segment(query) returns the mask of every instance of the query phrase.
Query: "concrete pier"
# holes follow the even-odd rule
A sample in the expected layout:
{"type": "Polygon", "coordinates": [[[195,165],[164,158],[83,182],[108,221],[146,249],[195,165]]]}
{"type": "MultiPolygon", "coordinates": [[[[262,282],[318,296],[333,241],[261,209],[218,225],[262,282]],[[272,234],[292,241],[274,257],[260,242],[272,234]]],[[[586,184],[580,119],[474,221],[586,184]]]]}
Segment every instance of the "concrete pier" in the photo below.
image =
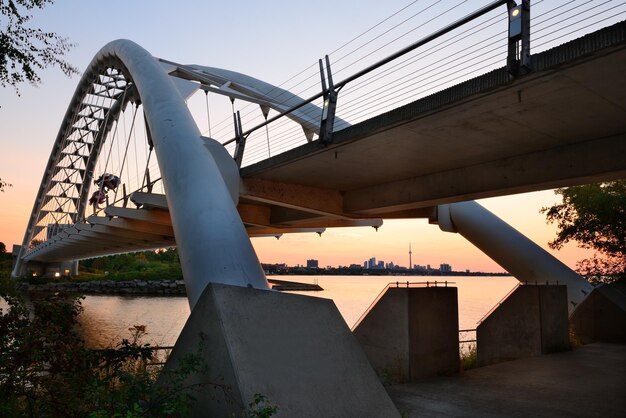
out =
{"type": "Polygon", "coordinates": [[[178,367],[190,355],[198,356],[207,369],[202,373],[194,373],[186,378],[184,385],[196,400],[188,417],[214,417],[240,416],[256,394],[261,394],[279,407],[277,417],[399,417],[398,412],[371,367],[362,350],[332,301],[327,299],[212,283],[208,285],[193,310],[167,362],[159,384],[168,385],[167,374],[178,367]],[[210,383],[217,383],[228,390],[221,390],[210,383]]]}
{"type": "Polygon", "coordinates": [[[355,327],[353,333],[363,348],[372,366],[386,384],[401,383],[424,377],[458,372],[459,363],[458,312],[457,287],[404,287],[401,283],[398,287],[388,287],[380,297],[376,300],[367,313],[355,327]]]}
{"type": "Polygon", "coordinates": [[[569,349],[567,296],[566,285],[520,285],[505,300],[478,325],[477,330],[478,365],[482,366],[508,360],[560,351],[569,349]]]}

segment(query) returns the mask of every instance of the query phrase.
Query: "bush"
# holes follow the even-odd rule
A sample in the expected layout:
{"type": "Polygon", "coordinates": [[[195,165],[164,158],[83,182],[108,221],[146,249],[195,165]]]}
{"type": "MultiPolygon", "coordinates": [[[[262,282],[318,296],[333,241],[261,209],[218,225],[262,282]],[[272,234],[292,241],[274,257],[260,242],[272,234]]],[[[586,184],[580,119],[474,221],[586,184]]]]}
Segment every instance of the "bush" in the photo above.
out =
{"type": "Polygon", "coordinates": [[[467,370],[472,369],[477,367],[477,348],[476,344],[472,343],[466,348],[468,349],[461,352],[461,370],[467,370]]]}
{"type": "MultiPolygon", "coordinates": [[[[23,416],[50,416],[54,417],[79,416],[103,417],[124,416],[169,416],[158,411],[172,411],[185,410],[190,399],[175,397],[168,393],[160,393],[158,407],[148,412],[144,407],[153,395],[153,386],[160,369],[148,366],[153,357],[153,347],[138,342],[146,327],[133,327],[133,338],[123,340],[116,347],[102,350],[87,349],[78,332],[76,319],[82,310],[79,298],[56,294],[31,300],[28,308],[22,299],[4,279],[0,293],[10,307],[4,311],[0,311],[0,416],[14,417],[23,416]]],[[[179,388],[171,388],[172,393],[179,388]]]]}
{"type": "MultiPolygon", "coordinates": [[[[187,355],[176,368],[162,376],[169,385],[156,385],[157,379],[161,373],[163,360],[155,358],[155,349],[147,344],[140,344],[146,330],[145,326],[136,325],[130,329],[132,336],[111,349],[95,350],[86,348],[79,332],[77,318],[82,311],[81,298],[57,293],[36,297],[26,302],[16,290],[11,279],[0,278],[0,298],[4,299],[8,308],[0,310],[0,417],[68,417],[77,416],[94,418],[113,417],[166,417],[185,416],[195,400],[184,383],[189,375],[206,375],[207,366],[203,363],[201,353],[187,355]]],[[[241,414],[245,417],[270,417],[279,409],[258,393],[253,402],[241,414]]],[[[209,387],[226,392],[231,389],[225,385],[207,380],[200,389],[209,387]]]]}

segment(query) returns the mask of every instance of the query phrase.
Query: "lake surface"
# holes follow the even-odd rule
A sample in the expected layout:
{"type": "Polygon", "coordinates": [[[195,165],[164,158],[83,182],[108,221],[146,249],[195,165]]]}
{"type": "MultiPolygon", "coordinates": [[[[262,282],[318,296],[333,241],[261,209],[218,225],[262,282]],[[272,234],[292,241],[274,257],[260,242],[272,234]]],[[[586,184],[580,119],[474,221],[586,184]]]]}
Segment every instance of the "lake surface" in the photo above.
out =
{"type": "MultiPolygon", "coordinates": [[[[79,317],[86,340],[91,347],[103,347],[114,345],[122,339],[130,337],[129,328],[135,325],[146,325],[148,334],[143,341],[154,345],[169,346],[174,344],[188,317],[190,311],[186,297],[177,297],[90,295],[83,300],[84,312],[79,317]]],[[[325,290],[314,292],[292,292],[309,296],[329,298],[334,301],[349,327],[353,326],[385,287],[391,282],[433,282],[433,276],[404,276],[400,277],[386,276],[274,276],[273,278],[306,283],[318,283],[325,290]]],[[[459,325],[461,329],[475,328],[478,321],[512,289],[519,283],[514,277],[445,277],[449,285],[458,287],[459,309],[459,325]]]]}

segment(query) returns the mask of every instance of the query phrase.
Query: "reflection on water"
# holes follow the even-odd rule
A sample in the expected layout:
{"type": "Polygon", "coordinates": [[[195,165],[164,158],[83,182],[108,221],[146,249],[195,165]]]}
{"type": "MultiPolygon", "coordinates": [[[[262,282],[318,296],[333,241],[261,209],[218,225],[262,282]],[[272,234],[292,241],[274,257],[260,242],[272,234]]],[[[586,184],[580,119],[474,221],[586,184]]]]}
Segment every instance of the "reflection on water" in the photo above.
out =
{"type": "Polygon", "coordinates": [[[190,311],[187,298],[183,296],[160,297],[150,296],[125,296],[103,295],[99,296],[89,295],[82,302],[84,310],[79,319],[85,340],[90,347],[105,347],[119,343],[122,339],[130,337],[129,328],[135,325],[146,325],[148,334],[143,342],[163,346],[173,345],[188,317],[190,311]]]}
{"type": "MultiPolygon", "coordinates": [[[[135,325],[146,325],[148,333],[145,342],[164,346],[173,345],[189,315],[189,307],[186,297],[114,296],[87,296],[83,302],[85,309],[80,318],[86,341],[92,346],[108,346],[130,336],[128,329],[135,325]]],[[[325,290],[317,292],[292,292],[307,295],[332,299],[351,328],[389,282],[397,277],[384,276],[278,276],[275,278],[308,283],[318,282],[325,290]]],[[[459,306],[459,325],[461,329],[475,328],[477,322],[519,282],[511,277],[446,277],[458,288],[459,306]]],[[[433,276],[412,276],[396,278],[405,281],[416,282],[433,281],[433,276]]]]}

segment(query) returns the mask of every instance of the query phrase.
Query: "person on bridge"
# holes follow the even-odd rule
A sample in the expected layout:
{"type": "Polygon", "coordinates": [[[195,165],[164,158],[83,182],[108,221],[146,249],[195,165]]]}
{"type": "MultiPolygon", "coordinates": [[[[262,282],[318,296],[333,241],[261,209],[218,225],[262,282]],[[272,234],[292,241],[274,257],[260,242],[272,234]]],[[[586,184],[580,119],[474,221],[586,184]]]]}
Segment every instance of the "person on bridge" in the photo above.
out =
{"type": "Polygon", "coordinates": [[[104,173],[96,180],[94,182],[100,189],[102,192],[105,188],[106,191],[111,190],[115,190],[118,186],[120,182],[119,177],[108,173],[104,173]]]}
{"type": "Polygon", "coordinates": [[[99,208],[99,204],[104,203],[106,200],[106,193],[101,190],[96,190],[92,195],[90,199],[89,200],[89,204],[93,206],[95,213],[99,208]]]}

